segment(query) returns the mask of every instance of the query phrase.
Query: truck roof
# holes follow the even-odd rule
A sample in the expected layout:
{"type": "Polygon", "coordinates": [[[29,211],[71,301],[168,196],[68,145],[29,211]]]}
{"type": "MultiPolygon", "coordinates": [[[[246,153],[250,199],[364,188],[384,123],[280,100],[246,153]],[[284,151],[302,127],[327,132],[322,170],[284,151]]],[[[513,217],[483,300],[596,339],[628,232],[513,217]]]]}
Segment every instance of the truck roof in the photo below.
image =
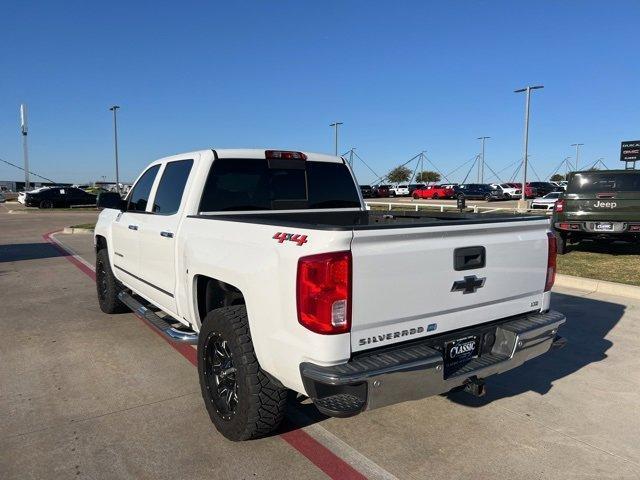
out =
{"type": "MultiPolygon", "coordinates": [[[[301,150],[269,148],[257,149],[259,148],[251,149],[217,149],[213,149],[219,158],[247,158],[264,159],[266,150],[293,151],[297,152],[301,150]]],[[[339,163],[343,162],[342,158],[337,156],[311,152],[301,151],[307,156],[307,160],[314,161],[339,163]]]]}
{"type": "Polygon", "coordinates": [[[569,174],[584,174],[607,173],[640,173],[640,169],[613,169],[609,170],[585,170],[570,172],[569,174]]]}

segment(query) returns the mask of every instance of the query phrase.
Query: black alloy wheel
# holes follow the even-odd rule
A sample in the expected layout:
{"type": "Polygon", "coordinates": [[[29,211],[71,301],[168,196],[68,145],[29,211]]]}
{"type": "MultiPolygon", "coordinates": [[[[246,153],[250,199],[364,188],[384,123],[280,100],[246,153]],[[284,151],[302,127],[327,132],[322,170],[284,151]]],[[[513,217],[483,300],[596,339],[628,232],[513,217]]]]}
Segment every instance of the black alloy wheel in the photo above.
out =
{"type": "Polygon", "coordinates": [[[238,386],[236,378],[236,368],[234,367],[233,356],[228,343],[218,332],[211,332],[204,344],[204,348],[202,352],[204,365],[205,384],[212,402],[219,416],[224,420],[230,420],[236,413],[236,408],[238,404],[238,386]]]}

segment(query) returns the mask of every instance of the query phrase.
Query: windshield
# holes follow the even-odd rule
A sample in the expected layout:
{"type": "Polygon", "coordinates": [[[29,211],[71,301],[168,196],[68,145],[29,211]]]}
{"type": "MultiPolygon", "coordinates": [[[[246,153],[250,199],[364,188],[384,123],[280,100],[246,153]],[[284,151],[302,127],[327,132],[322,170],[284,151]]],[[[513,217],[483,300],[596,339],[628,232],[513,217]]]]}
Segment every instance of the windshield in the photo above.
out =
{"type": "Polygon", "coordinates": [[[361,208],[358,191],[347,167],[342,163],[307,161],[296,160],[271,164],[265,159],[218,159],[213,163],[203,191],[200,207],[200,212],[229,211],[307,209],[334,208],[361,208]]]}
{"type": "Polygon", "coordinates": [[[577,173],[571,179],[567,191],[571,193],[589,193],[620,192],[627,191],[640,192],[640,172],[588,172],[584,173],[577,173]]]}

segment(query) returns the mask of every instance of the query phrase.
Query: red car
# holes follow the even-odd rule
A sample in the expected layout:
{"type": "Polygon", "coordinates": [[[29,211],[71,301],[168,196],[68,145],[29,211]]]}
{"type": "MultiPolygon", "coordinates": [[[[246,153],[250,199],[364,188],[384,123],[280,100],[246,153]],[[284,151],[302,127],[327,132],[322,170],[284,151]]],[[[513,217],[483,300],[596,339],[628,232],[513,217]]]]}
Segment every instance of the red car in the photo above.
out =
{"type": "Polygon", "coordinates": [[[414,199],[450,199],[455,197],[455,190],[452,188],[447,188],[440,186],[428,186],[424,188],[415,190],[412,195],[414,199]]]}

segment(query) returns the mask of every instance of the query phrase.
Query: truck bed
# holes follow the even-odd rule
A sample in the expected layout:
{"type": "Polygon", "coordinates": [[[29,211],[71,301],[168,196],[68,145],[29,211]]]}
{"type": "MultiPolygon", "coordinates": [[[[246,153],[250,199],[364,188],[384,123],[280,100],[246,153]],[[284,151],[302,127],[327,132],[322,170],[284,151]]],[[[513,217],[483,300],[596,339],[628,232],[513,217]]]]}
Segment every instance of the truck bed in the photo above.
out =
{"type": "Polygon", "coordinates": [[[311,212],[307,210],[293,213],[289,212],[285,213],[267,211],[263,213],[231,214],[203,214],[191,216],[191,218],[202,218],[227,221],[307,228],[338,231],[383,229],[456,225],[467,225],[487,223],[499,223],[519,221],[531,221],[548,220],[547,216],[529,215],[522,215],[507,213],[491,214],[447,212],[439,212],[435,215],[425,212],[399,212],[355,211],[311,212]]]}

